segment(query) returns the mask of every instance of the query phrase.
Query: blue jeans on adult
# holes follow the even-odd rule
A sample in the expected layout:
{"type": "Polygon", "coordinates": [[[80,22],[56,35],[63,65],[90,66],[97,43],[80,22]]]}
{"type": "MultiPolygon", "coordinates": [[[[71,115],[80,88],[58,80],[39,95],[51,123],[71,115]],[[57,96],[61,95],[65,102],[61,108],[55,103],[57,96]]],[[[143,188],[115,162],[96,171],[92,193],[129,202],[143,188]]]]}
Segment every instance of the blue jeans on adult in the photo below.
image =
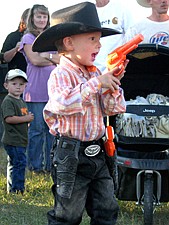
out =
{"type": "Polygon", "coordinates": [[[37,102],[27,102],[28,110],[34,114],[34,119],[30,124],[28,134],[29,135],[27,151],[28,161],[28,169],[31,171],[40,172],[44,170],[46,171],[50,171],[51,163],[50,156],[50,152],[53,140],[53,136],[49,133],[49,129],[43,117],[43,109],[46,104],[45,102],[41,103],[37,102]]]}
{"type": "Polygon", "coordinates": [[[25,188],[25,177],[26,159],[26,148],[24,147],[19,147],[8,145],[4,145],[4,147],[6,151],[8,156],[7,159],[7,192],[14,192],[19,191],[23,192],[25,188]]]}

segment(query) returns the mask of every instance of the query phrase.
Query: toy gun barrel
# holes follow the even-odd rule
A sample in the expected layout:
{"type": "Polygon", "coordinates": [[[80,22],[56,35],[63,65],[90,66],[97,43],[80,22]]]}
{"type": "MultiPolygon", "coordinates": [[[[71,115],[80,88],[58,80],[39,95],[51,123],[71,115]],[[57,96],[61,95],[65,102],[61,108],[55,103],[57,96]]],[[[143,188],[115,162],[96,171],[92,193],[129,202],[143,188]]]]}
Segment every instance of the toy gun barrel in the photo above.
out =
{"type": "Polygon", "coordinates": [[[119,54],[123,54],[126,55],[132,51],[136,48],[137,48],[139,43],[143,41],[144,38],[142,34],[137,34],[136,36],[126,43],[120,47],[115,51],[117,51],[117,55],[119,51],[119,54]]]}
{"type": "Polygon", "coordinates": [[[136,36],[129,41],[123,45],[117,48],[107,55],[109,56],[114,55],[114,57],[117,57],[121,55],[121,54],[126,55],[139,46],[137,45],[144,40],[144,38],[142,34],[137,34],[136,36]]]}

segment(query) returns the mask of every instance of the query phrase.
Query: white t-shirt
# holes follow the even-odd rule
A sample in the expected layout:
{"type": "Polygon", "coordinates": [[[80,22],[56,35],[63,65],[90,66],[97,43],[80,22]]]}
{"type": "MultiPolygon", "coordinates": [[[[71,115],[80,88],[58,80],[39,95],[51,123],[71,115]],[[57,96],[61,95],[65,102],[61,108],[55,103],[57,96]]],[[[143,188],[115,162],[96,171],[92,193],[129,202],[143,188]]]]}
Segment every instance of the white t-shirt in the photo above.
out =
{"type": "Polygon", "coordinates": [[[128,29],[125,35],[125,39],[124,37],[125,42],[130,40],[131,39],[137,34],[141,33],[144,37],[144,39],[141,43],[141,44],[145,43],[156,44],[162,45],[166,47],[169,47],[169,20],[164,22],[156,22],[151,20],[147,18],[144,18],[139,22],[128,29]]]}
{"type": "MultiPolygon", "coordinates": [[[[105,27],[115,29],[123,33],[132,25],[134,20],[132,16],[132,12],[130,7],[127,8],[127,4],[124,5],[124,0],[110,0],[110,1],[106,6],[102,7],[97,7],[97,10],[100,22],[102,27],[105,27]]],[[[117,35],[113,35],[106,37],[101,38],[101,43],[102,47],[96,59],[94,64],[103,72],[106,68],[106,61],[107,55],[120,45],[122,45],[123,38],[123,34],[119,34],[117,35]]]]}

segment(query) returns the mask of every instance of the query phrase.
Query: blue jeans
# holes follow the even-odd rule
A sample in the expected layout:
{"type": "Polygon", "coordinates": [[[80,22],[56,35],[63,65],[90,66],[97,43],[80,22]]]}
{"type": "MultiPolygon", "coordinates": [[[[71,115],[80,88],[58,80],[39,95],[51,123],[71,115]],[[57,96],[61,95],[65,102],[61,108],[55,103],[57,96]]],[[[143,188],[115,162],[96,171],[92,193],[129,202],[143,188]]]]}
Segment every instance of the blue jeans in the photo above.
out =
{"type": "Polygon", "coordinates": [[[8,156],[7,159],[7,192],[12,192],[21,191],[23,192],[25,188],[25,177],[26,159],[26,148],[24,147],[19,147],[8,145],[4,145],[4,147],[6,151],[8,156]]]}
{"type": "Polygon", "coordinates": [[[43,118],[43,109],[46,104],[47,103],[42,103],[34,102],[36,103],[28,102],[27,101],[27,105],[30,113],[31,111],[34,115],[34,119],[30,124],[29,130],[28,133],[29,137],[27,150],[28,162],[28,169],[31,171],[36,171],[38,172],[43,170],[50,171],[51,166],[50,153],[51,148],[53,140],[53,136],[49,133],[49,129],[43,118]]]}

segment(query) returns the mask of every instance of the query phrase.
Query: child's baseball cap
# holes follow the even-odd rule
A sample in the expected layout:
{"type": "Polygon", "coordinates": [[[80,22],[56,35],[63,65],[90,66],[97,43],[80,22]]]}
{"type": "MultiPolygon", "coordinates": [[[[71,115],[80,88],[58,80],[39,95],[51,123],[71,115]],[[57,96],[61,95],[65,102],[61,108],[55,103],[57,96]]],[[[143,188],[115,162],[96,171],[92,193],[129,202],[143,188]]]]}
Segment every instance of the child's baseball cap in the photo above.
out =
{"type": "Polygon", "coordinates": [[[38,36],[35,40],[31,49],[35,52],[55,51],[57,49],[55,45],[55,41],[72,35],[87,33],[94,32],[101,32],[103,37],[116,34],[120,34],[120,32],[114,29],[101,27],[95,4],[94,4],[90,2],[83,2],[78,4],[61,9],[52,13],[51,18],[51,27],[47,29],[38,36]]]}
{"type": "Polygon", "coordinates": [[[19,69],[10,69],[12,70],[8,71],[7,75],[6,73],[5,81],[11,80],[17,77],[21,77],[25,79],[26,82],[28,82],[27,76],[26,73],[19,69]]]}

